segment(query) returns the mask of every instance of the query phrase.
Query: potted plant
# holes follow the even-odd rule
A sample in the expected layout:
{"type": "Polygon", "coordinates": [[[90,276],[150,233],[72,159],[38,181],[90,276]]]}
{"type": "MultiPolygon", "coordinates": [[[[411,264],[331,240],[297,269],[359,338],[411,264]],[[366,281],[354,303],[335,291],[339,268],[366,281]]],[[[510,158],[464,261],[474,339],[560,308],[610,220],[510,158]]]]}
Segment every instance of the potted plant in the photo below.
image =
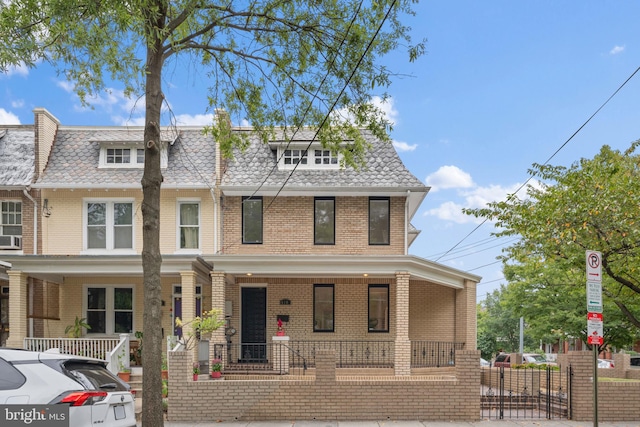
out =
{"type": "Polygon", "coordinates": [[[193,365],[193,380],[196,381],[198,380],[198,376],[200,372],[200,366],[198,362],[194,362],[193,365]]]}
{"type": "Polygon", "coordinates": [[[221,376],[222,364],[222,360],[217,358],[211,360],[211,378],[220,378],[221,376]]]}
{"type": "Polygon", "coordinates": [[[162,380],[162,397],[164,398],[168,397],[168,380],[162,380]]]}
{"type": "Polygon", "coordinates": [[[161,379],[164,380],[168,380],[168,368],[167,359],[165,355],[162,356],[161,375],[161,379]]]}
{"type": "Polygon", "coordinates": [[[131,371],[130,370],[124,363],[121,359],[121,357],[119,357],[119,366],[118,375],[123,381],[128,382],[130,381],[130,375],[131,371]]]}
{"type": "Polygon", "coordinates": [[[87,318],[79,318],[77,315],[73,324],[69,325],[65,328],[65,334],[72,338],[80,338],[82,335],[82,330],[84,329],[88,330],[92,327],[86,322],[87,318]]]}

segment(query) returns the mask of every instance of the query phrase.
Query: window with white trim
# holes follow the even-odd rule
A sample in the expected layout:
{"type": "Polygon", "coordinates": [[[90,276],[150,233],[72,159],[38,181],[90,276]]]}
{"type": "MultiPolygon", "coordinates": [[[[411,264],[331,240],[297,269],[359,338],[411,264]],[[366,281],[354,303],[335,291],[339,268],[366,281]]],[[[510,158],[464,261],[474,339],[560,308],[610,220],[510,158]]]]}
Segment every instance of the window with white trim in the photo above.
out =
{"type": "Polygon", "coordinates": [[[91,327],[87,331],[88,334],[102,334],[111,335],[123,333],[131,333],[134,331],[133,322],[133,287],[93,286],[87,286],[85,290],[84,303],[86,311],[86,317],[87,324],[91,327]]]}
{"type": "Polygon", "coordinates": [[[293,145],[278,147],[276,153],[279,163],[278,165],[280,169],[291,169],[295,168],[312,169],[338,169],[340,166],[340,157],[339,153],[335,153],[330,150],[321,148],[318,144],[306,145],[293,145]]]}
{"type": "Polygon", "coordinates": [[[84,217],[85,223],[85,250],[128,250],[133,249],[134,235],[133,222],[134,218],[133,205],[133,201],[124,201],[114,200],[112,201],[85,201],[84,217]]]}
{"type": "Polygon", "coordinates": [[[314,152],[314,160],[316,165],[338,165],[338,157],[329,150],[323,150],[316,149],[314,152]]]}
{"type": "MultiPolygon", "coordinates": [[[[104,168],[144,168],[145,150],[137,143],[124,143],[116,145],[110,143],[106,143],[101,146],[99,160],[99,167],[104,168]]],[[[161,152],[161,167],[166,168],[168,161],[166,146],[162,143],[161,152]]]]}
{"type": "Polygon", "coordinates": [[[0,232],[0,236],[22,236],[22,203],[19,201],[1,201],[0,232]]]}
{"type": "Polygon", "coordinates": [[[298,165],[296,164],[307,165],[307,154],[306,150],[294,149],[288,149],[284,151],[283,160],[285,165],[298,165]]]}
{"type": "Polygon", "coordinates": [[[197,201],[178,201],[178,229],[179,249],[199,249],[200,245],[200,224],[200,203],[197,201]]]}

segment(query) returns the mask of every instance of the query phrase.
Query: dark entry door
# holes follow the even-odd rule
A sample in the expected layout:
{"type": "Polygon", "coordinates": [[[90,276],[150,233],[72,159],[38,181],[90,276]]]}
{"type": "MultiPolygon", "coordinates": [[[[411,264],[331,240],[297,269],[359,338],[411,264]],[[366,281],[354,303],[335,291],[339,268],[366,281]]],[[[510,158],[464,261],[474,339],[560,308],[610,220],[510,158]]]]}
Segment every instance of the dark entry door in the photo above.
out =
{"type": "Polygon", "coordinates": [[[266,287],[249,287],[247,288],[242,288],[242,329],[241,327],[242,349],[241,360],[245,363],[267,362],[266,351],[266,287]]]}

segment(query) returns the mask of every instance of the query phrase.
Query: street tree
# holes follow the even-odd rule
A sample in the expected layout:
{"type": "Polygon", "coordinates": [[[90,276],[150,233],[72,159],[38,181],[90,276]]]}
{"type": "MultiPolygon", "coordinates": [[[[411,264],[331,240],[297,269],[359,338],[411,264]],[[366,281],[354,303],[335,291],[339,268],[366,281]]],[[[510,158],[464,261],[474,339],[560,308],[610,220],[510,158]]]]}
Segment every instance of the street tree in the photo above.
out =
{"type": "MultiPolygon", "coordinates": [[[[543,310],[550,314],[552,310],[559,310],[562,304],[551,304],[551,301],[563,302],[572,306],[587,305],[581,291],[586,285],[585,254],[588,249],[602,252],[604,306],[610,303],[624,316],[626,324],[640,329],[640,229],[640,212],[638,208],[640,201],[640,157],[635,151],[640,141],[636,141],[623,153],[604,145],[593,159],[581,159],[568,167],[534,164],[529,174],[541,184],[527,187],[526,197],[511,195],[504,201],[491,203],[485,208],[464,210],[468,214],[494,221],[497,229],[495,236],[516,236],[520,238],[515,244],[503,250],[502,258],[507,279],[527,282],[529,291],[538,293],[537,305],[530,310],[543,310]]],[[[556,311],[556,323],[568,324],[576,320],[567,318],[568,314],[556,311]]]]}
{"type": "MultiPolygon", "coordinates": [[[[499,289],[487,294],[486,298],[479,304],[478,311],[478,346],[483,356],[490,359],[499,351],[510,352],[515,352],[519,351],[520,332],[520,320],[519,305],[509,303],[513,299],[508,295],[513,292],[513,288],[506,285],[501,285],[499,289]]],[[[535,343],[528,334],[524,334],[524,346],[526,350],[531,350],[535,348],[535,343]]]]}
{"type": "MultiPolygon", "coordinates": [[[[584,281],[585,273],[584,268],[571,271],[553,271],[553,263],[546,263],[540,260],[536,261],[530,258],[526,264],[505,265],[504,272],[510,292],[505,295],[505,304],[516,307],[516,313],[525,319],[526,327],[526,334],[536,342],[549,343],[561,343],[565,341],[576,340],[587,342],[586,301],[586,287],[584,281]]],[[[604,307],[603,347],[625,348],[632,344],[636,336],[634,327],[610,299],[605,299],[604,307]]]]}
{"type": "MultiPolygon", "coordinates": [[[[145,103],[145,162],[142,182],[144,316],[143,329],[145,340],[143,384],[145,400],[142,419],[144,425],[162,426],[161,386],[160,269],[162,261],[159,246],[159,206],[162,177],[160,167],[160,141],[161,109],[170,105],[163,90],[164,70],[168,67],[195,66],[209,81],[208,104],[211,111],[224,109],[234,123],[249,122],[263,141],[267,141],[275,126],[283,125],[289,137],[301,126],[309,125],[318,130],[317,138],[325,147],[341,154],[346,165],[360,166],[368,146],[358,130],[365,127],[379,138],[388,141],[389,124],[381,110],[371,102],[373,94],[387,99],[386,89],[395,75],[377,59],[398,48],[406,48],[409,60],[414,60],[424,52],[424,42],[411,44],[408,27],[401,23],[401,17],[412,14],[411,5],[416,0],[384,0],[373,2],[350,0],[305,1],[259,0],[217,2],[209,0],[6,0],[0,3],[0,70],[22,65],[33,67],[44,61],[51,63],[69,80],[75,84],[75,90],[84,104],[104,89],[107,78],[122,83],[126,94],[145,103]]],[[[247,140],[230,131],[228,120],[219,120],[207,129],[221,145],[223,153],[229,157],[234,147],[245,147],[247,140]]]]}

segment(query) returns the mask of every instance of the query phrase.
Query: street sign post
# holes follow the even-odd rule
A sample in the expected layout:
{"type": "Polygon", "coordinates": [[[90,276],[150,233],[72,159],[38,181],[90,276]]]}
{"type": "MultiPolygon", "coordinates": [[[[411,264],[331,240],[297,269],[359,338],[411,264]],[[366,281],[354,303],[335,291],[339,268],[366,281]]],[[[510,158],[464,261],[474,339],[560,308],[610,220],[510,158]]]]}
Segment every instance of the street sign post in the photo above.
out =
{"type": "Polygon", "coordinates": [[[593,426],[598,427],[598,379],[597,374],[598,350],[603,343],[603,324],[602,313],[603,309],[602,302],[602,257],[600,252],[596,251],[586,250],[587,308],[588,314],[587,318],[588,344],[592,345],[593,351],[593,377],[594,381],[593,394],[593,426]]]}

